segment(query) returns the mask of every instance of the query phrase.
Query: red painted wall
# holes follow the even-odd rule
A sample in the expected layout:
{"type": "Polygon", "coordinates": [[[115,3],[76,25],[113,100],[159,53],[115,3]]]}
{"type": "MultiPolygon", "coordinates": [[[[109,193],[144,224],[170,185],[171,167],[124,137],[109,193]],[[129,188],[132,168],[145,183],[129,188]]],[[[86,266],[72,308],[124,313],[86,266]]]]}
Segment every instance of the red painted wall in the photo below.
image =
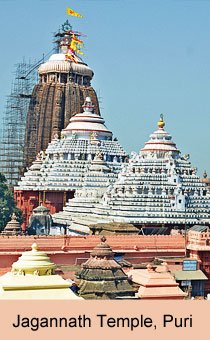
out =
{"type": "Polygon", "coordinates": [[[49,209],[51,214],[58,212],[63,210],[63,207],[68,199],[70,199],[74,197],[74,193],[73,191],[69,192],[57,191],[59,192],[53,192],[45,191],[47,192],[39,191],[27,191],[17,190],[14,192],[14,196],[17,207],[22,210],[24,219],[24,221],[22,225],[22,229],[24,230],[28,227],[29,219],[32,213],[33,209],[39,206],[41,202],[45,206],[49,209]]]}
{"type": "MultiPolygon", "coordinates": [[[[20,256],[22,252],[31,249],[31,246],[35,241],[38,245],[40,250],[43,250],[48,253],[52,260],[57,264],[80,264],[86,260],[89,256],[90,251],[100,242],[99,236],[76,237],[66,236],[0,236],[0,267],[9,267],[20,256]]],[[[184,256],[184,238],[180,235],[176,236],[162,235],[153,235],[149,236],[137,235],[131,235],[127,236],[121,235],[115,235],[113,236],[107,236],[107,243],[112,247],[113,251],[125,253],[125,257],[133,263],[136,263],[149,261],[156,256],[184,256]]]]}

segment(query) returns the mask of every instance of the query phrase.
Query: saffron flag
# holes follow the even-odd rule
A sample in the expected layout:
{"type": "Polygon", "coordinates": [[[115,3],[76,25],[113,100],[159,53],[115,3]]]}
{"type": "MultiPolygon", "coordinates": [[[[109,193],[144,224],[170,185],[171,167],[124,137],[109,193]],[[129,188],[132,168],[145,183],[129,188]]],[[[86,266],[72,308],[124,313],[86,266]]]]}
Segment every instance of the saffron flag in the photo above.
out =
{"type": "Polygon", "coordinates": [[[74,51],[70,49],[69,49],[65,55],[66,60],[70,60],[76,63],[80,62],[79,61],[79,60],[74,53],[74,51]]]}
{"type": "Polygon", "coordinates": [[[76,12],[70,8],[68,8],[70,7],[66,8],[66,13],[69,15],[75,16],[81,18],[82,18],[84,17],[80,14],[76,12]]]}
{"type": "Polygon", "coordinates": [[[71,49],[79,54],[83,55],[85,54],[81,51],[81,47],[82,48],[84,44],[82,40],[78,39],[78,37],[76,37],[73,33],[72,38],[72,40],[70,45],[70,49],[71,49]]]}

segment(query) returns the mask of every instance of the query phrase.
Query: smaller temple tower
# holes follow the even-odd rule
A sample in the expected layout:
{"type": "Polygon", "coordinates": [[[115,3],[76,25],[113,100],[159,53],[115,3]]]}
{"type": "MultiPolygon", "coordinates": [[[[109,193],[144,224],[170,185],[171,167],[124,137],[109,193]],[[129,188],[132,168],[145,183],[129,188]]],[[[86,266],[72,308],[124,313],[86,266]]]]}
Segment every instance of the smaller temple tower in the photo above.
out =
{"type": "Polygon", "coordinates": [[[111,248],[106,242],[105,236],[101,236],[101,243],[96,246],[91,253],[91,257],[82,265],[82,270],[77,274],[77,278],[80,280],[79,287],[79,295],[86,299],[107,299],[126,298],[128,299],[134,297],[135,293],[130,283],[129,283],[127,275],[123,271],[119,263],[114,260],[114,254],[111,248]]]}
{"type": "Polygon", "coordinates": [[[4,229],[1,234],[4,235],[10,236],[15,235],[21,235],[22,233],[22,229],[20,224],[17,220],[17,216],[13,213],[10,221],[9,221],[4,229]]]}
{"type": "Polygon", "coordinates": [[[48,208],[51,214],[56,213],[62,210],[68,200],[74,197],[75,191],[83,187],[83,184],[86,179],[86,174],[91,166],[99,166],[108,171],[107,182],[109,178],[112,181],[120,171],[122,163],[127,162],[127,154],[119,143],[114,139],[111,131],[106,127],[104,119],[95,112],[95,107],[90,97],[86,97],[83,106],[83,112],[78,113],[71,118],[67,127],[61,131],[61,138],[56,134],[51,142],[48,146],[46,152],[42,151],[38,153],[36,159],[28,170],[24,174],[14,191],[17,205],[23,212],[24,219],[23,230],[28,226],[28,222],[34,208],[38,207],[41,202],[48,208]],[[101,154],[103,158],[102,162],[97,161],[99,164],[91,164],[97,154],[101,154]],[[106,167],[101,163],[106,162],[106,167]]]}

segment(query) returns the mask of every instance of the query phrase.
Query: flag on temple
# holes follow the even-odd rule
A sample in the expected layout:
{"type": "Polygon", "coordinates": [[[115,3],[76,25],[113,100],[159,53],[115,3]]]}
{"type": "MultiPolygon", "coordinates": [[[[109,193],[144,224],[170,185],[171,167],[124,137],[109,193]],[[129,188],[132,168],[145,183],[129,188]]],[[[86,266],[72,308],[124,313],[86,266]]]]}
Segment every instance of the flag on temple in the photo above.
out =
{"type": "Polygon", "coordinates": [[[81,40],[73,33],[72,37],[74,40],[75,41],[78,43],[83,44],[85,43],[81,40]]]}
{"type": "Polygon", "coordinates": [[[84,55],[84,54],[81,50],[81,49],[84,45],[83,41],[81,40],[73,34],[72,37],[71,43],[70,46],[71,49],[79,54],[84,55]]]}
{"type": "Polygon", "coordinates": [[[74,51],[70,49],[69,49],[65,55],[66,60],[70,60],[76,63],[80,62],[79,61],[79,60],[74,53],[74,51]]]}
{"type": "Polygon", "coordinates": [[[70,7],[66,8],[66,13],[69,15],[75,16],[81,18],[83,18],[83,16],[77,12],[76,12],[70,8],[68,8],[70,7]]]}

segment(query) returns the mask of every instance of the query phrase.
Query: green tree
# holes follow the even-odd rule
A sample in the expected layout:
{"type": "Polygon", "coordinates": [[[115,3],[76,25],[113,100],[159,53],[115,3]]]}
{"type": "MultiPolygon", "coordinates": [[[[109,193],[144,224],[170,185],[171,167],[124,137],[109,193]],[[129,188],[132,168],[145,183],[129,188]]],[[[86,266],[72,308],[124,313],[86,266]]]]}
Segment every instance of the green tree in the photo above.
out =
{"type": "Polygon", "coordinates": [[[17,219],[21,224],[23,221],[23,219],[21,210],[16,207],[12,191],[9,189],[6,183],[6,179],[4,175],[0,174],[0,231],[3,230],[7,223],[11,218],[12,213],[16,213],[17,219]]]}

